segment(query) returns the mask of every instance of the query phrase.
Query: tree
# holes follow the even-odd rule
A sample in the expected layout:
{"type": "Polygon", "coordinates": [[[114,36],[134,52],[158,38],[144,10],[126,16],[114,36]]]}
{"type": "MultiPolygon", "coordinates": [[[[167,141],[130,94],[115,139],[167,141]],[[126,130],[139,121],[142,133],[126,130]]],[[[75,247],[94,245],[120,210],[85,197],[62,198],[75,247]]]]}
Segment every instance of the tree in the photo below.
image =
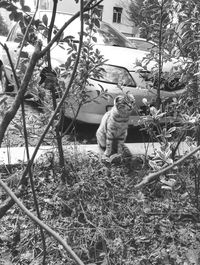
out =
{"type": "Polygon", "coordinates": [[[7,35],[9,31],[7,26],[1,14],[0,15],[0,35],[4,36],[8,36],[7,35]]]}
{"type": "Polygon", "coordinates": [[[190,115],[195,116],[197,120],[196,129],[196,136],[197,144],[200,145],[200,127],[198,118],[200,113],[199,102],[200,99],[199,94],[199,67],[200,45],[199,33],[200,27],[200,5],[199,1],[193,0],[189,1],[185,0],[178,0],[180,1],[175,0],[176,6],[176,11],[178,15],[177,18],[178,26],[176,31],[177,39],[177,46],[179,47],[181,55],[187,58],[187,64],[183,72],[183,74],[187,89],[187,96],[192,103],[189,109],[190,115]]]}
{"type": "MultiPolygon", "coordinates": [[[[91,74],[93,75],[98,74],[98,68],[100,69],[104,59],[95,51],[93,51],[93,45],[89,45],[90,37],[94,39],[92,35],[94,32],[94,25],[99,25],[98,19],[94,11],[92,17],[88,16],[84,16],[84,13],[95,8],[101,1],[91,0],[86,2],[82,0],[75,2],[80,4],[80,10],[67,21],[63,25],[60,29],[54,28],[54,21],[55,16],[57,9],[57,0],[54,0],[54,6],[50,23],[48,23],[47,16],[43,16],[42,21],[36,20],[35,17],[38,7],[40,1],[37,1],[37,6],[33,16],[26,16],[30,9],[22,0],[0,1],[0,7],[4,8],[10,12],[9,19],[19,22],[23,34],[23,38],[20,44],[20,52],[16,65],[14,65],[8,49],[6,45],[0,44],[6,51],[12,69],[16,87],[18,92],[12,105],[4,114],[0,126],[0,145],[1,145],[9,125],[15,116],[20,106],[22,110],[23,128],[24,138],[28,160],[28,164],[25,169],[20,179],[18,189],[16,193],[18,197],[22,196],[22,192],[27,185],[28,178],[30,181],[31,187],[38,219],[37,220],[24,209],[24,212],[33,220],[39,224],[43,243],[43,264],[45,264],[46,250],[43,229],[48,230],[39,221],[41,217],[36,195],[32,169],[32,165],[38,150],[45,137],[55,120],[57,120],[58,115],[70,93],[76,93],[81,99],[80,104],[84,103],[89,98],[85,96],[84,86],[91,74]],[[45,88],[52,91],[53,109],[46,126],[36,146],[34,154],[30,158],[29,151],[29,144],[27,132],[24,104],[24,96],[28,88],[31,84],[36,85],[33,81],[34,77],[34,70],[41,64],[40,60],[42,60],[47,53],[48,66],[46,70],[44,80],[45,88]],[[59,78],[51,68],[51,59],[49,51],[54,43],[58,44],[61,39],[67,43],[70,51],[70,59],[66,63],[66,67],[65,78],[59,78]],[[72,37],[62,39],[63,31],[80,15],[80,28],[79,47],[72,42],[72,37]],[[43,49],[41,40],[34,34],[34,26],[38,29],[39,25],[42,33],[48,35],[48,44],[43,49]],[[22,52],[23,47],[27,45],[27,41],[35,45],[35,49],[30,58],[22,52]],[[62,92],[57,105],[55,94],[55,86],[62,92]],[[89,25],[89,30],[84,33],[84,19],[89,25]],[[51,33],[53,29],[55,30],[55,35],[51,39],[51,33]],[[18,1],[20,8],[15,5],[18,1]],[[83,41],[85,36],[87,41],[83,41]]],[[[7,191],[11,198],[4,202],[0,210],[0,218],[4,216],[8,210],[16,202],[20,205],[14,194],[7,189],[2,181],[0,185],[7,191]]],[[[62,147],[62,142],[56,126],[56,138],[60,138],[57,142],[58,146],[61,170],[61,176],[65,173],[65,179],[61,177],[61,182],[67,181],[67,173],[65,170],[65,162],[63,158],[62,147]]],[[[65,244],[66,249],[79,264],[83,264],[78,258],[76,254],[65,244]]],[[[50,232],[52,235],[56,233],[50,232]]]]}
{"type": "Polygon", "coordinates": [[[139,28],[140,32],[140,36],[149,40],[153,40],[157,45],[158,49],[153,49],[150,51],[150,55],[148,55],[148,61],[153,59],[157,62],[157,66],[152,70],[153,74],[154,86],[157,87],[157,94],[156,105],[159,109],[161,103],[160,92],[161,86],[166,84],[161,84],[161,81],[167,79],[163,77],[163,63],[171,58],[164,52],[164,49],[171,50],[171,45],[169,40],[172,38],[173,18],[174,15],[173,10],[173,2],[168,0],[145,0],[141,1],[137,0],[132,0],[129,7],[129,12],[130,18],[139,28]]]}

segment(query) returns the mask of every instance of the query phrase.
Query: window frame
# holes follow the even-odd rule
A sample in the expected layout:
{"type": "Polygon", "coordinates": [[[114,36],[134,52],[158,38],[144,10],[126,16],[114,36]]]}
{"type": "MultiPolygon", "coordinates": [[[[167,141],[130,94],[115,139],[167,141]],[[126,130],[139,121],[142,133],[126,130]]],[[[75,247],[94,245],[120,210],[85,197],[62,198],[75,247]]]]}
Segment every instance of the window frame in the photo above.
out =
{"type": "Polygon", "coordinates": [[[123,8],[121,7],[113,7],[113,23],[118,23],[119,25],[122,21],[122,16],[123,8]]]}

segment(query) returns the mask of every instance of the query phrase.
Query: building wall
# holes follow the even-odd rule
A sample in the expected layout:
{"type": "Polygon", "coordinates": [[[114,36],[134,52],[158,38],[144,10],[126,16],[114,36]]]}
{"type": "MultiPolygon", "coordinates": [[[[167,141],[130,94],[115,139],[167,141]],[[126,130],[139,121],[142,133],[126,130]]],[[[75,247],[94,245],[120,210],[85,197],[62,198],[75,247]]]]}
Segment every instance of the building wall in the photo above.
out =
{"type": "MultiPolygon", "coordinates": [[[[126,12],[129,0],[105,0],[100,4],[104,6],[103,7],[102,20],[109,23],[121,32],[128,36],[133,36],[136,34],[136,30],[132,23],[129,21],[127,12],[126,12]],[[120,7],[122,8],[122,12],[121,23],[113,23],[113,8],[116,7],[120,7]]],[[[58,11],[68,12],[73,14],[79,10],[79,4],[75,4],[75,0],[64,0],[62,1],[58,1],[58,11]]],[[[42,0],[49,2],[50,6],[50,9],[52,9],[52,1],[46,0],[42,0]]]]}
{"type": "MultiPolygon", "coordinates": [[[[127,12],[128,8],[127,7],[130,0],[102,0],[104,1],[100,4],[103,6],[102,19],[103,21],[107,22],[117,29],[121,32],[128,36],[133,36],[137,34],[137,30],[131,22],[129,21],[127,12]],[[114,23],[113,20],[113,8],[116,7],[121,7],[122,9],[121,23],[114,23]]],[[[58,0],[58,11],[68,12],[69,13],[73,14],[79,10],[79,4],[76,4],[75,0],[58,0]]],[[[51,10],[53,6],[53,1],[51,0],[40,0],[39,4],[39,8],[42,9],[49,9],[51,10]]],[[[37,1],[38,0],[25,0],[25,4],[29,5],[32,11],[34,11],[37,1]]],[[[4,19],[9,20],[8,16],[6,14],[4,19]]]]}

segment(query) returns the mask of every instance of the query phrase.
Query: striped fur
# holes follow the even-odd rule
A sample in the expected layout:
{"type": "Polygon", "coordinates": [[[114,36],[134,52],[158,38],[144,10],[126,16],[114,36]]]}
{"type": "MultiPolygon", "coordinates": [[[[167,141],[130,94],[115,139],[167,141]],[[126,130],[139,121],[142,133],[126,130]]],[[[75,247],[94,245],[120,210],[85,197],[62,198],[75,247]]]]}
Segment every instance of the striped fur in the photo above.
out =
{"type": "Polygon", "coordinates": [[[126,148],[124,144],[127,134],[129,118],[134,106],[135,100],[133,96],[129,94],[124,95],[120,95],[116,97],[114,101],[114,105],[111,110],[105,113],[96,134],[98,144],[101,150],[104,151],[104,156],[109,157],[114,153],[122,154],[127,151],[127,146],[126,148]]]}

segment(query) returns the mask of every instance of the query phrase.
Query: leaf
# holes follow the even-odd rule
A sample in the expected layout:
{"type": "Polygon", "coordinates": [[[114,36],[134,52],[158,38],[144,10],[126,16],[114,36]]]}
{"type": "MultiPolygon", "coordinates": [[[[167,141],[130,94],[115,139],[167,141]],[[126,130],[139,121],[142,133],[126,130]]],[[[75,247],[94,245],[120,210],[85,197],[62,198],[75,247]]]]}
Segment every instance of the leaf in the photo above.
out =
{"type": "Polygon", "coordinates": [[[11,5],[6,1],[1,1],[0,4],[0,8],[5,8],[11,5]]]}
{"type": "Polygon", "coordinates": [[[0,259],[0,264],[3,265],[13,265],[13,263],[9,260],[4,259],[0,259]]]}
{"type": "Polygon", "coordinates": [[[175,126],[171,128],[168,130],[168,133],[172,133],[172,132],[176,131],[176,127],[175,126]]]}
{"type": "Polygon", "coordinates": [[[25,4],[25,0],[20,0],[20,5],[23,7],[25,4]]]}
{"type": "Polygon", "coordinates": [[[89,20],[90,19],[90,15],[86,13],[83,15],[83,17],[85,20],[89,20]]]}
{"type": "Polygon", "coordinates": [[[65,63],[65,68],[68,69],[70,67],[72,60],[70,55],[65,63]]]}
{"type": "Polygon", "coordinates": [[[22,10],[25,12],[31,12],[31,8],[29,6],[25,5],[22,7],[22,10]]]}
{"type": "Polygon", "coordinates": [[[97,38],[93,36],[92,39],[94,42],[97,42],[97,38]]]}
{"type": "Polygon", "coordinates": [[[48,23],[48,18],[46,14],[42,17],[43,24],[44,23],[47,27],[48,23]]]}
{"type": "Polygon", "coordinates": [[[0,105],[5,104],[8,98],[9,97],[4,97],[4,98],[0,100],[0,105]]]}
{"type": "Polygon", "coordinates": [[[99,19],[96,18],[94,21],[95,26],[98,28],[100,28],[100,23],[99,19]]]}

